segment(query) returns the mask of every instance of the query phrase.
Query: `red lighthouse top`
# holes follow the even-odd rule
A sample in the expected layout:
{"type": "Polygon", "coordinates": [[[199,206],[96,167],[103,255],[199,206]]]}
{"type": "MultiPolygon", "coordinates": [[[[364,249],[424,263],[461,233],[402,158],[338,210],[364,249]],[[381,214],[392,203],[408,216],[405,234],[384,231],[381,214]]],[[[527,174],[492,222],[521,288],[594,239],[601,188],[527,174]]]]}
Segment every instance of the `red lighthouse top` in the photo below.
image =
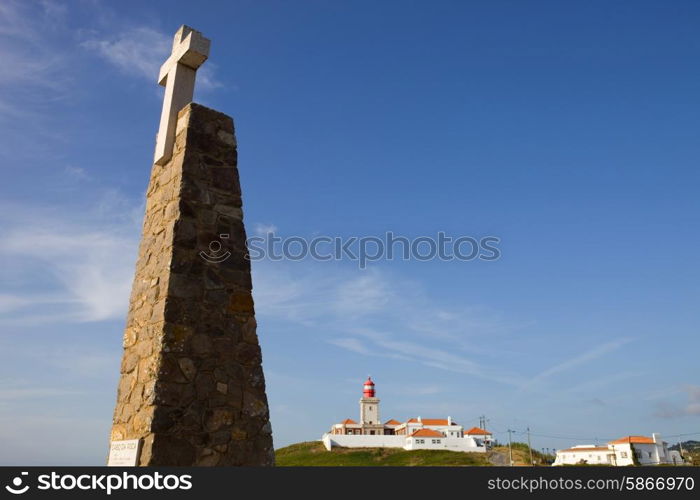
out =
{"type": "Polygon", "coordinates": [[[373,381],[372,382],[371,377],[367,377],[369,378],[364,382],[363,393],[363,397],[367,398],[371,398],[375,397],[375,391],[374,387],[375,385],[373,381]]]}

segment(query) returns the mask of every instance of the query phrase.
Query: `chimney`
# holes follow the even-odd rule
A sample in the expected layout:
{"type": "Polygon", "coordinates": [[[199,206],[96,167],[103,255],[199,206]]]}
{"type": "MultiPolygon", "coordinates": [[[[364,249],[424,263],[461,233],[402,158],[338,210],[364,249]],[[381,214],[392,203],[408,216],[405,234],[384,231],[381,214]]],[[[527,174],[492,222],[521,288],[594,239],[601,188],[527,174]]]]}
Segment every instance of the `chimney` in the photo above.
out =
{"type": "Polygon", "coordinates": [[[447,424],[448,426],[452,425],[452,420],[450,416],[448,416],[447,419],[447,424]]]}
{"type": "Polygon", "coordinates": [[[419,423],[422,423],[421,417],[419,416],[418,415],[417,420],[419,423]]]}
{"type": "Polygon", "coordinates": [[[654,443],[661,443],[661,438],[660,434],[656,433],[652,433],[652,439],[654,443]]]}

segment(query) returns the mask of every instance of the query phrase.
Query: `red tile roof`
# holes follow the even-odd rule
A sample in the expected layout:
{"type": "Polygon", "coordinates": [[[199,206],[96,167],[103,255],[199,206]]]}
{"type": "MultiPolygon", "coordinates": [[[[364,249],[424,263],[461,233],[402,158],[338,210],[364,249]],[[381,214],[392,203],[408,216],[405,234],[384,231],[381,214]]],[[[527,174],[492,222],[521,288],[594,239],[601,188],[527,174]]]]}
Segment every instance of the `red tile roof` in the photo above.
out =
{"type": "Polygon", "coordinates": [[[652,438],[644,436],[627,436],[617,440],[609,442],[609,444],[625,444],[629,443],[644,444],[653,444],[654,442],[652,438]]]}
{"type": "Polygon", "coordinates": [[[411,434],[411,437],[444,437],[442,433],[429,429],[419,429],[417,430],[411,434]]]}
{"type": "Polygon", "coordinates": [[[340,423],[342,424],[356,424],[358,423],[353,420],[348,418],[348,419],[345,420],[340,423]]]}
{"type": "Polygon", "coordinates": [[[486,430],[476,427],[472,427],[472,428],[466,431],[464,431],[464,434],[471,435],[492,435],[492,433],[486,430]]]}
{"type": "Polygon", "coordinates": [[[448,426],[447,425],[456,425],[456,422],[452,421],[451,424],[450,423],[449,424],[447,419],[422,419],[422,423],[425,425],[448,426]]]}
{"type": "MultiPolygon", "coordinates": [[[[420,421],[416,418],[412,418],[407,421],[407,423],[421,423],[425,425],[444,426],[450,425],[447,419],[428,419],[424,418],[420,421]]],[[[453,425],[458,425],[454,420],[450,423],[453,425]]]]}
{"type": "Polygon", "coordinates": [[[386,424],[383,425],[399,425],[402,423],[394,419],[391,419],[384,423],[386,424]]]}

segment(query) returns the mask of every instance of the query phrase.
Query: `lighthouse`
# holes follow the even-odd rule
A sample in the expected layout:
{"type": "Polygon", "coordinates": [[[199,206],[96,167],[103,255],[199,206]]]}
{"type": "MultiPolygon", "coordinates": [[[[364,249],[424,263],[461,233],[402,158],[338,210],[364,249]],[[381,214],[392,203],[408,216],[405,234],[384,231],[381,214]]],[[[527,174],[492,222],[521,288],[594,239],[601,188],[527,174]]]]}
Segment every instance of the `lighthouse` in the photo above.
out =
{"type": "Polygon", "coordinates": [[[402,422],[392,419],[382,423],[380,419],[379,400],[376,396],[375,382],[369,376],[362,385],[362,396],[360,400],[360,418],[359,422],[349,418],[333,425],[330,430],[323,435],[322,440],[325,448],[330,451],[333,447],[362,448],[402,448],[406,450],[426,449],[430,450],[445,449],[453,451],[474,452],[487,452],[487,438],[490,442],[491,432],[477,428],[467,431],[448,416],[447,418],[412,418],[402,422]],[[480,431],[478,436],[472,431],[480,431]]]}
{"type": "Polygon", "coordinates": [[[375,396],[375,388],[374,390],[375,385],[373,381],[372,382],[371,377],[368,377],[363,386],[363,397],[366,398],[374,398],[375,396]]]}
{"type": "Polygon", "coordinates": [[[363,429],[363,434],[375,435],[376,434],[383,434],[383,426],[380,420],[379,405],[380,401],[376,396],[374,383],[369,376],[363,385],[363,394],[360,400],[360,423],[363,429]]]}

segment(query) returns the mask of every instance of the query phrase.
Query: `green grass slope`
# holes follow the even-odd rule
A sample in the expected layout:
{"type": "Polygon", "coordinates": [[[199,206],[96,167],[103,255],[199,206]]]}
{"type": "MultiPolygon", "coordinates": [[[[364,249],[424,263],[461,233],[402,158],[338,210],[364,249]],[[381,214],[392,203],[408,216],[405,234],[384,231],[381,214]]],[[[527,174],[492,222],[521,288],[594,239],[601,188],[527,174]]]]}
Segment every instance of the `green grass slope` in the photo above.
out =
{"type": "Polygon", "coordinates": [[[420,450],[410,451],[394,448],[335,448],[331,451],[327,451],[321,442],[303,442],[276,450],[276,466],[283,466],[486,466],[490,465],[486,453],[468,453],[443,450],[420,450]]]}

